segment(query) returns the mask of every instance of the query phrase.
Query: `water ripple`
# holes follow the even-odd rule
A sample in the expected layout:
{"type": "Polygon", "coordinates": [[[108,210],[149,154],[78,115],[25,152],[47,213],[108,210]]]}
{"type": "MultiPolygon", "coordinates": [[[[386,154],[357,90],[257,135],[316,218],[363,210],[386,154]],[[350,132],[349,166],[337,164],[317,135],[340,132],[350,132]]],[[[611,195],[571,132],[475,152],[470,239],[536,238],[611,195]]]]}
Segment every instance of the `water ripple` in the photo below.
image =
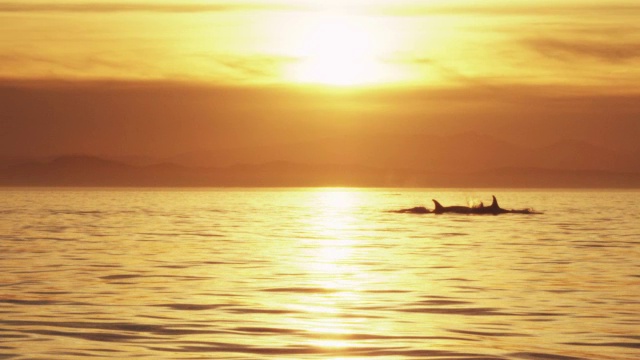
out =
{"type": "Polygon", "coordinates": [[[627,360],[640,358],[638,319],[640,265],[637,260],[640,232],[637,222],[640,192],[502,191],[503,204],[544,209],[545,214],[535,218],[514,217],[437,217],[427,214],[417,217],[399,216],[384,209],[412,208],[436,197],[456,202],[468,195],[454,191],[350,189],[228,189],[150,190],[27,189],[2,193],[0,256],[0,358],[73,360],[89,358],[216,359],[341,359],[527,360],[627,360]]]}

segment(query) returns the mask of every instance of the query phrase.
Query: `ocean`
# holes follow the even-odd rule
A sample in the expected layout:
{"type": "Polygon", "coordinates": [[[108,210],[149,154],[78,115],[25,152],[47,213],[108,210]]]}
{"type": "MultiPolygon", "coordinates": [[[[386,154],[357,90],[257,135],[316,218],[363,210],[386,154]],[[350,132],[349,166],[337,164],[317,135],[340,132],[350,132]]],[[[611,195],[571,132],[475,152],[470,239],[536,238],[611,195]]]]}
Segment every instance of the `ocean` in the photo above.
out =
{"type": "Polygon", "coordinates": [[[291,189],[150,189],[0,188],[0,359],[435,359],[439,360],[466,359],[640,359],[640,191],[395,189],[319,188],[291,189]],[[532,208],[543,214],[462,215],[458,214],[401,214],[392,211],[417,206],[433,207],[432,198],[446,205],[489,204],[495,194],[503,208],[532,208]]]}

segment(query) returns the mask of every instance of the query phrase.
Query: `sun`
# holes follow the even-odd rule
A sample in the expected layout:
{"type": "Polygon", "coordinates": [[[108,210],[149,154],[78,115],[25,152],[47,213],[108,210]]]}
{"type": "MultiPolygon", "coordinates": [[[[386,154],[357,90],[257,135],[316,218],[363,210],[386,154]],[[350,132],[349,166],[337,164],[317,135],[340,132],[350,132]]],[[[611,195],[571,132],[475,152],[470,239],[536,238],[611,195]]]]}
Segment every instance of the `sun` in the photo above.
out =
{"type": "Polygon", "coordinates": [[[299,45],[296,51],[299,61],[291,67],[289,77],[292,81],[300,83],[310,83],[341,86],[346,86],[373,83],[381,81],[385,74],[384,64],[380,59],[380,48],[376,41],[375,33],[367,27],[365,23],[352,16],[344,15],[324,15],[317,17],[302,30],[298,38],[299,45]]]}

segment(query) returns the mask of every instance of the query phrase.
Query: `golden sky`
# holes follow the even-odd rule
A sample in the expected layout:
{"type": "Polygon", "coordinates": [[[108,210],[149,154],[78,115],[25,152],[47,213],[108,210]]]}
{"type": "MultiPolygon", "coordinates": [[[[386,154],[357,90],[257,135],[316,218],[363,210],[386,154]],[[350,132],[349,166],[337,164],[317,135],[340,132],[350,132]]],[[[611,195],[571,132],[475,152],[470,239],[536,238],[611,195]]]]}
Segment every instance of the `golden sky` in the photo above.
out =
{"type": "MultiPolygon", "coordinates": [[[[467,132],[483,134],[521,146],[543,146],[570,139],[635,154],[640,152],[640,2],[623,0],[420,1],[412,0],[263,0],[244,1],[110,0],[0,0],[0,157],[48,156],[72,153],[165,156],[202,150],[224,155],[224,148],[261,146],[342,137],[353,143],[384,143],[389,136],[425,134],[450,135],[467,132]]],[[[417,150],[405,149],[400,158],[410,158],[417,150]]]]}
{"type": "Polygon", "coordinates": [[[21,0],[0,2],[0,77],[11,79],[65,79],[171,80],[233,85],[316,83],[341,86],[377,85],[447,87],[455,86],[516,84],[608,88],[621,92],[637,92],[640,84],[640,4],[636,1],[539,0],[505,1],[328,0],[180,1],[172,0],[66,1],[21,0]]]}

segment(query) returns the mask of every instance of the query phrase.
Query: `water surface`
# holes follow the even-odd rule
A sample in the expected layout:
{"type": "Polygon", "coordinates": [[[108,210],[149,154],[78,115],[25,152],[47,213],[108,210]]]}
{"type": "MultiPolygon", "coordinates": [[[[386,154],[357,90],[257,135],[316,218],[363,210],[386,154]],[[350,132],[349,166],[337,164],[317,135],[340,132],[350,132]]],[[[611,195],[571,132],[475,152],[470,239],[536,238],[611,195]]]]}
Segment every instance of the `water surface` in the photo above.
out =
{"type": "Polygon", "coordinates": [[[0,359],[148,358],[155,359],[640,359],[640,191],[467,191],[416,189],[217,189],[195,190],[83,189],[0,189],[0,359]],[[436,198],[446,205],[461,205],[474,200],[489,202],[494,193],[504,208],[532,207],[543,215],[398,214],[390,211],[417,206],[433,207],[429,199],[436,198]]]}

